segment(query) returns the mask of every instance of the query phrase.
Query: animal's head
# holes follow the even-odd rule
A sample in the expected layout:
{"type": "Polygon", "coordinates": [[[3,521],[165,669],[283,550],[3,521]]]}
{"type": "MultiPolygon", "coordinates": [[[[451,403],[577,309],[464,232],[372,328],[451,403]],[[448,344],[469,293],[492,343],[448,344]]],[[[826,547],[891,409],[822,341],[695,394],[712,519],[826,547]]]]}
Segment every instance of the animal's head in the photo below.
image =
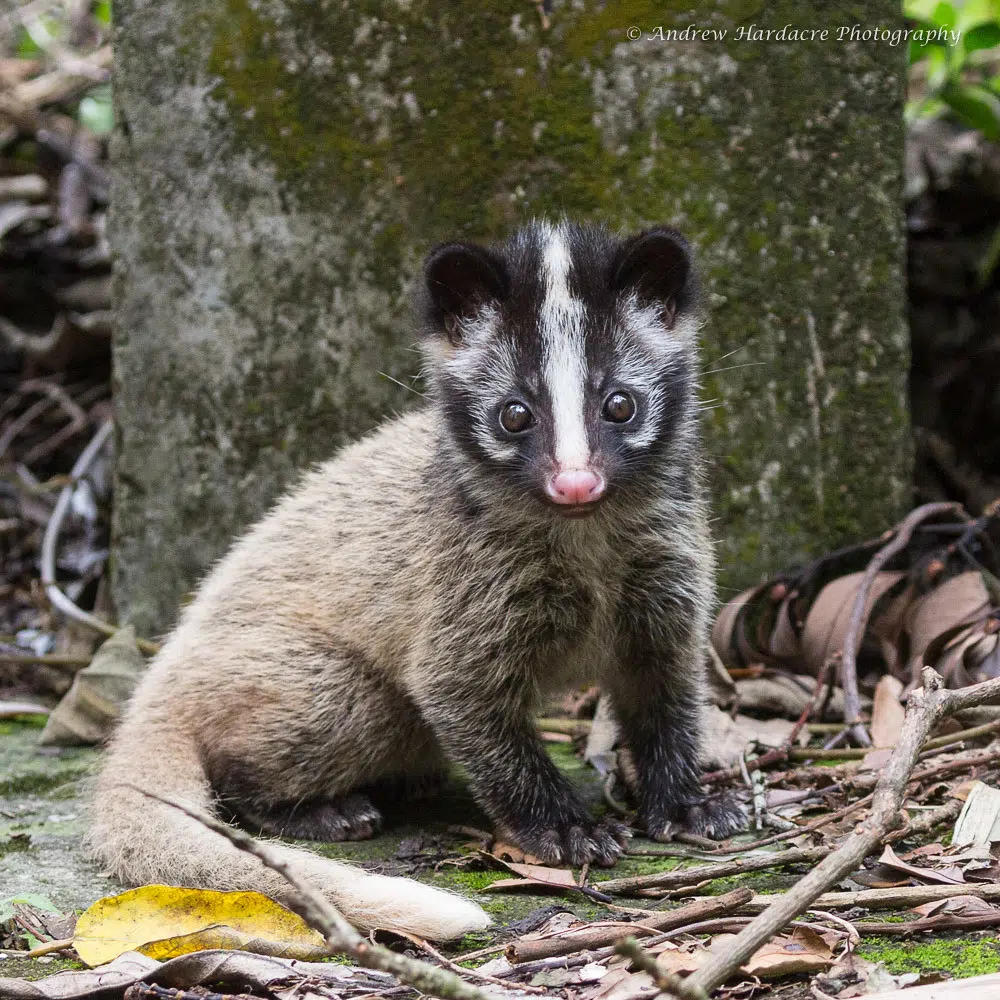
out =
{"type": "Polygon", "coordinates": [[[693,424],[698,306],[688,241],[672,228],[654,228],[623,240],[601,229],[568,224],[533,223],[494,249],[462,242],[436,246],[426,261],[425,341],[431,384],[449,434],[469,460],[489,474],[486,481],[534,496],[567,517],[588,514],[617,489],[642,490],[642,476],[669,447],[681,428],[693,424]]]}

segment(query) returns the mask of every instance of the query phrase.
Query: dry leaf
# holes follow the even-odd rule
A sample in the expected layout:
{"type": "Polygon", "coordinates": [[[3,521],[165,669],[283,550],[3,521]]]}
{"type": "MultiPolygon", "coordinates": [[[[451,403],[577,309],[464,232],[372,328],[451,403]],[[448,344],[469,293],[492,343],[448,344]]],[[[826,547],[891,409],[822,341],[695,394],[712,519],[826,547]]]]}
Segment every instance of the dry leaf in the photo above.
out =
{"type": "MultiPolygon", "coordinates": [[[[760,713],[766,716],[778,715],[795,720],[813,700],[815,689],[815,678],[780,674],[768,677],[740,679],[736,683],[737,697],[741,710],[760,713]]],[[[835,687],[827,708],[828,718],[843,718],[843,697],[839,688],[835,687]]],[[[825,691],[821,696],[821,701],[825,699],[825,691]]]]}
{"type": "MultiPolygon", "coordinates": [[[[662,951],[656,958],[657,965],[663,972],[679,975],[687,975],[696,971],[708,960],[710,954],[707,948],[703,947],[690,952],[682,949],[662,951]]],[[[733,935],[720,935],[712,941],[723,937],[732,939],[733,935]]]]}
{"type": "Polygon", "coordinates": [[[575,880],[572,870],[567,868],[554,868],[543,865],[507,862],[495,855],[482,852],[484,856],[492,858],[499,866],[523,877],[515,879],[504,879],[495,881],[482,890],[488,892],[537,887],[561,891],[579,888],[575,880]]]}
{"type": "Polygon", "coordinates": [[[887,845],[879,859],[880,864],[896,870],[904,872],[924,882],[950,885],[963,883],[964,879],[959,871],[958,876],[944,871],[918,867],[907,863],[896,855],[891,846],[887,845]]]}
{"type": "Polygon", "coordinates": [[[612,969],[595,985],[579,994],[581,1000],[623,1000],[637,996],[652,995],[659,992],[654,983],[651,975],[644,972],[630,973],[623,967],[612,969]]]}
{"type": "Polygon", "coordinates": [[[873,698],[872,717],[870,731],[873,744],[878,748],[894,747],[899,737],[906,711],[900,701],[903,691],[903,683],[896,678],[888,674],[880,678],[876,686],[873,698]]]}
{"type": "Polygon", "coordinates": [[[955,916],[966,916],[985,915],[995,913],[999,908],[985,900],[975,896],[960,895],[911,907],[911,910],[925,917],[941,914],[947,914],[955,916]]]}
{"type": "Polygon", "coordinates": [[[283,957],[317,959],[326,954],[323,937],[304,922],[302,918],[262,894],[254,892],[227,892],[149,885],[98,900],[79,917],[73,943],[82,960],[92,967],[106,963],[126,952],[135,951],[155,959],[165,959],[189,952],[221,947],[283,957]]]}
{"type": "Polygon", "coordinates": [[[741,714],[733,718],[714,705],[707,705],[703,711],[703,722],[706,734],[704,740],[706,764],[716,767],[728,767],[737,761],[749,743],[754,742],[770,747],[782,746],[790,736],[794,724],[784,719],[761,720],[741,714]]]}
{"type": "Polygon", "coordinates": [[[392,980],[384,974],[326,962],[302,962],[241,952],[202,951],[181,956],[162,963],[135,952],[124,954],[109,964],[90,970],[65,970],[40,980],[8,979],[0,978],[0,996],[5,1000],[84,1000],[119,996],[133,983],[157,979],[179,989],[190,989],[199,985],[228,985],[242,991],[273,992],[272,985],[297,977],[313,979],[333,986],[338,983],[366,986],[379,984],[392,985],[392,980]],[[365,978],[375,979],[377,984],[365,984],[365,978]]]}
{"type": "Polygon", "coordinates": [[[1000,790],[991,787],[977,780],[971,788],[962,810],[955,824],[952,839],[953,846],[963,846],[971,844],[977,846],[986,846],[1000,840],[1000,790]]]}
{"type": "MultiPolygon", "coordinates": [[[[843,645],[854,604],[864,576],[863,571],[846,575],[833,580],[824,587],[811,606],[802,632],[801,641],[804,663],[810,673],[817,675],[832,655],[843,650],[843,645]]],[[[869,615],[879,599],[902,579],[905,574],[883,572],[877,574],[868,594],[865,605],[865,615],[869,615]]]]}
{"type": "Polygon", "coordinates": [[[593,721],[584,752],[584,759],[604,776],[616,770],[617,758],[614,749],[617,738],[617,726],[611,710],[610,698],[603,694],[598,700],[593,721]]]}
{"type": "Polygon", "coordinates": [[[750,601],[757,598],[762,591],[761,586],[743,592],[725,604],[720,610],[713,625],[711,640],[713,647],[726,667],[733,668],[744,666],[741,656],[734,647],[734,633],[740,613],[750,601]]]}
{"type": "Polygon", "coordinates": [[[979,572],[969,571],[947,580],[914,602],[907,614],[907,628],[910,644],[909,676],[918,676],[928,648],[934,640],[947,631],[963,624],[975,621],[989,606],[989,597],[979,572]]]}
{"type": "Polygon", "coordinates": [[[800,926],[795,928],[790,936],[780,936],[773,939],[755,952],[741,970],[745,974],[768,978],[802,972],[811,973],[823,971],[832,964],[833,954],[829,945],[821,935],[809,928],[800,926]]]}
{"type": "Polygon", "coordinates": [[[76,674],[70,689],[52,712],[40,737],[41,745],[71,745],[99,743],[108,736],[145,668],[145,662],[137,647],[134,629],[128,624],[103,643],[88,666],[76,674]]]}

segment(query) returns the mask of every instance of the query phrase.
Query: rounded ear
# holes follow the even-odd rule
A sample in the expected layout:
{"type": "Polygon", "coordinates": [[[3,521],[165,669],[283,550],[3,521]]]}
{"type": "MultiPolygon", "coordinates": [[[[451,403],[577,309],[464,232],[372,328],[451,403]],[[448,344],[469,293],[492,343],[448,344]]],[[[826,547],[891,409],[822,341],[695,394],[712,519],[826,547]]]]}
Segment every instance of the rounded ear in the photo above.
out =
{"type": "Polygon", "coordinates": [[[648,230],[624,242],[612,262],[611,288],[617,292],[632,290],[640,299],[662,303],[667,327],[672,327],[676,313],[688,305],[694,293],[694,280],[690,248],[686,239],[676,230],[664,227],[648,230]]]}
{"type": "Polygon", "coordinates": [[[456,339],[460,319],[473,316],[484,303],[501,300],[506,296],[509,284],[507,273],[503,261],[492,251],[474,244],[450,243],[436,246],[427,257],[424,270],[429,306],[429,319],[434,326],[445,330],[451,338],[456,339]]]}

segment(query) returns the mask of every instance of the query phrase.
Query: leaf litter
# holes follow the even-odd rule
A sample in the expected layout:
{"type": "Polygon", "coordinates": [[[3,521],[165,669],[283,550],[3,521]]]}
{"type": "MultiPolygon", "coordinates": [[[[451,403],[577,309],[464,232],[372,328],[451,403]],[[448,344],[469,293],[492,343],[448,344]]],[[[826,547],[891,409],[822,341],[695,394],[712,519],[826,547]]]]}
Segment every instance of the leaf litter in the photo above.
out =
{"type": "MultiPolygon", "coordinates": [[[[935,514],[862,593],[866,567],[892,535],[822,558],[803,570],[782,574],[721,609],[713,635],[714,651],[726,674],[713,681],[713,767],[706,778],[714,788],[735,787],[754,799],[762,828],[717,845],[682,833],[669,846],[633,841],[636,856],[662,855],[670,871],[692,869],[689,883],[679,888],[657,883],[657,873],[634,878],[629,889],[612,889],[614,875],[546,866],[502,840],[472,844],[473,853],[453,858],[466,867],[501,867],[514,877],[490,884],[489,892],[545,891],[574,900],[588,892],[606,905],[595,921],[560,912],[506,942],[500,928],[496,945],[447,959],[476,963],[491,992],[543,991],[572,1000],[645,996],[661,992],[656,974],[616,954],[614,941],[635,933],[662,973],[692,974],[727,949],[761,906],[749,891],[726,908],[670,925],[669,914],[712,901],[720,862],[743,862],[747,870],[786,871],[771,884],[779,889],[812,868],[866,818],[871,790],[903,728],[905,701],[920,681],[915,665],[935,665],[951,689],[997,676],[999,565],[985,531],[996,521],[996,509],[981,518],[935,514]],[[860,720],[873,746],[857,746],[845,721],[841,646],[862,609],[857,654],[860,720]],[[810,850],[812,860],[784,865],[783,853],[810,850]],[[518,961],[531,946],[547,957],[518,961]]],[[[1000,709],[987,704],[938,727],[911,771],[900,815],[902,826],[846,880],[835,886],[834,901],[791,922],[744,961],[727,987],[730,996],[746,995],[763,981],[799,981],[833,997],[850,997],[911,984],[918,976],[894,976],[854,953],[860,930],[865,934],[1000,927],[1000,890],[984,900],[978,887],[1000,887],[1000,795],[993,786],[1000,775],[1000,709]],[[904,924],[867,919],[854,890],[869,887],[888,893],[877,905],[904,914],[904,924]],[[926,889],[936,887],[946,896],[927,900],[926,889]]],[[[307,926],[293,943],[254,922],[249,928],[208,905],[196,927],[172,923],[168,903],[139,891],[147,925],[134,933],[77,927],[77,952],[102,965],[94,973],[78,972],[19,986],[3,996],[87,996],[106,995],[109,974],[146,951],[160,959],[194,947],[194,955],[238,956],[233,950],[323,949],[307,926]],[[88,950],[93,939],[100,940],[106,952],[88,950]]],[[[589,690],[538,728],[567,737],[585,758],[604,776],[607,803],[630,820],[631,784],[628,751],[617,745],[613,720],[589,690]]],[[[372,996],[398,988],[393,980],[373,981],[371,971],[356,970],[356,979],[338,972],[336,987],[318,978],[301,987],[317,996],[372,996]]],[[[3,931],[14,944],[61,944],[35,923],[39,933],[28,937],[21,925],[8,918],[3,931]]],[[[246,978],[242,987],[264,997],[284,997],[274,982],[246,978]]],[[[160,966],[142,955],[142,965],[129,968],[151,982],[160,966]]],[[[127,633],[116,642],[130,658],[135,647],[127,633]]],[[[416,838],[404,855],[418,860],[424,849],[416,838]]],[[[180,989],[199,985],[193,976],[180,989]]]]}

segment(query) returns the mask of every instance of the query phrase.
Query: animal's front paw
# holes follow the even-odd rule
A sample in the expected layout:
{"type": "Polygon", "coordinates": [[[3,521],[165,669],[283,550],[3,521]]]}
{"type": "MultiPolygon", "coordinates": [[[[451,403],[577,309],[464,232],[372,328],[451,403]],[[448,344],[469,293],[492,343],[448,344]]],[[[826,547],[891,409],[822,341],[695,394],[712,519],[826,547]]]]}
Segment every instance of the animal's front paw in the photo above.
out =
{"type": "Polygon", "coordinates": [[[521,832],[511,838],[527,853],[537,857],[547,864],[567,864],[575,866],[591,863],[612,867],[623,852],[626,840],[630,834],[626,826],[616,821],[608,819],[596,821],[589,819],[553,826],[546,829],[521,832]]]}
{"type": "Polygon", "coordinates": [[[727,791],[715,795],[700,797],[671,812],[668,819],[649,819],[646,825],[649,836],[658,841],[669,841],[680,830],[715,839],[723,839],[747,829],[748,819],[745,807],[734,793],[727,791]]]}

